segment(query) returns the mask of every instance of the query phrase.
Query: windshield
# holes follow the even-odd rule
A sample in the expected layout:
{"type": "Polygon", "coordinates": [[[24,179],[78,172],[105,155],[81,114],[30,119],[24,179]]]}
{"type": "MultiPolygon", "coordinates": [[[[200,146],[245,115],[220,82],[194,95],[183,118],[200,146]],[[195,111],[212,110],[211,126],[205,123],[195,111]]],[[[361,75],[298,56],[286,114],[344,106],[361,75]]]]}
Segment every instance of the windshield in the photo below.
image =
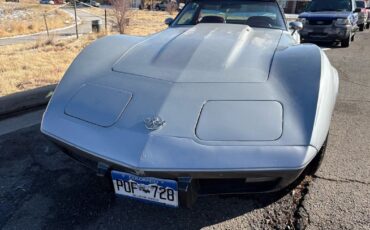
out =
{"type": "Polygon", "coordinates": [[[365,8],[365,2],[363,1],[356,1],[356,3],[357,7],[361,8],[365,8]]]}
{"type": "Polygon", "coordinates": [[[200,23],[218,23],[239,24],[248,25],[252,27],[282,29],[286,29],[284,21],[279,7],[276,2],[257,1],[235,0],[215,0],[203,0],[199,1],[194,1],[186,5],[182,12],[176,19],[172,25],[194,25],[200,23]]]}
{"type": "Polygon", "coordinates": [[[313,12],[320,11],[351,11],[352,9],[351,4],[351,0],[324,0],[326,1],[320,0],[313,0],[309,5],[307,11],[313,12]]]}

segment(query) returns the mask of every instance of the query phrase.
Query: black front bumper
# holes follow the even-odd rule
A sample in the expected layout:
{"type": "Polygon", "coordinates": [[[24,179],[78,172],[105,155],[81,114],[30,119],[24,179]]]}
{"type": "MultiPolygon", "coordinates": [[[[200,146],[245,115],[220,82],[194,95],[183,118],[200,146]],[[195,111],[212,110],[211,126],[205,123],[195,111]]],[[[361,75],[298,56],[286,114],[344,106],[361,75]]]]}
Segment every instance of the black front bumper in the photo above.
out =
{"type": "Polygon", "coordinates": [[[99,176],[103,176],[111,180],[111,171],[114,170],[134,174],[138,176],[151,177],[176,180],[178,184],[180,206],[190,207],[199,195],[226,194],[264,193],[279,191],[291,184],[300,176],[304,169],[292,170],[268,170],[220,172],[216,172],[212,171],[208,172],[168,171],[144,171],[128,168],[123,166],[94,156],[72,146],[66,144],[58,140],[48,137],[51,141],[59,147],[63,152],[92,170],[99,176]]]}
{"type": "Polygon", "coordinates": [[[299,31],[302,41],[323,42],[339,42],[348,38],[353,31],[352,27],[345,26],[341,27],[333,26],[334,25],[324,26],[314,26],[308,25],[303,28],[303,30],[299,31]]]}

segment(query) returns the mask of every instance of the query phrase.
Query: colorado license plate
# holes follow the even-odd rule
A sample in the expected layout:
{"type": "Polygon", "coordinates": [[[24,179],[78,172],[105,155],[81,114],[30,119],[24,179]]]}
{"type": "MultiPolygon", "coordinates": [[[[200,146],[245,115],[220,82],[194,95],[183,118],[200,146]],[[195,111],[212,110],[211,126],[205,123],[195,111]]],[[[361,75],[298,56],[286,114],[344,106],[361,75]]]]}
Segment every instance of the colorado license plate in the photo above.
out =
{"type": "Polygon", "coordinates": [[[140,177],[132,174],[116,171],[111,172],[114,188],[116,194],[138,199],[152,202],[174,207],[178,207],[178,193],[177,182],[173,180],[161,179],[149,177],[140,177]]]}

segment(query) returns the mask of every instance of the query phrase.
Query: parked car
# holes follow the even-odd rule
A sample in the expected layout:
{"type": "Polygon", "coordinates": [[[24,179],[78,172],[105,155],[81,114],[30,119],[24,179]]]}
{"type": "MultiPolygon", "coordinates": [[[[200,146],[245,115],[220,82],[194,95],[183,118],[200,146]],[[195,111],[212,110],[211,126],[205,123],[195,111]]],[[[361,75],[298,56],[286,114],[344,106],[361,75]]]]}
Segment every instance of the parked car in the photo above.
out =
{"type": "Polygon", "coordinates": [[[163,11],[166,10],[167,4],[170,2],[168,1],[162,1],[158,3],[155,5],[155,10],[159,11],[163,11]]]}
{"type": "Polygon", "coordinates": [[[358,20],[357,24],[359,28],[360,31],[363,31],[367,26],[368,28],[367,22],[368,24],[368,11],[366,6],[366,2],[363,0],[357,0],[356,2],[357,8],[360,8],[361,10],[358,14],[358,20]]]}
{"type": "Polygon", "coordinates": [[[96,1],[90,1],[90,5],[96,7],[100,7],[100,3],[96,1]]]}
{"type": "Polygon", "coordinates": [[[305,12],[301,13],[299,16],[300,21],[304,24],[303,30],[299,31],[302,42],[340,42],[342,47],[348,47],[353,39],[358,28],[357,24],[358,20],[358,13],[361,12],[361,8],[356,8],[356,4],[355,0],[312,0],[305,12]]]}
{"type": "Polygon", "coordinates": [[[324,156],[331,118],[338,91],[338,74],[323,51],[314,44],[298,44],[291,35],[302,28],[302,22],[291,22],[288,29],[281,9],[275,0],[253,1],[227,0],[193,0],[188,2],[176,19],[167,19],[168,29],[148,37],[117,35],[109,36],[98,40],[83,50],[72,63],[55,91],[43,116],[41,131],[69,155],[96,171],[97,175],[106,176],[113,184],[115,194],[174,207],[180,205],[190,207],[198,194],[271,192],[285,188],[303,174],[315,174],[324,156]],[[95,61],[97,56],[102,57],[99,62],[95,61]]]}
{"type": "Polygon", "coordinates": [[[49,4],[54,5],[54,1],[50,0],[40,0],[40,4],[49,4]]]}
{"type": "Polygon", "coordinates": [[[178,11],[180,11],[184,8],[185,4],[186,3],[179,3],[178,6],[178,11]]]}

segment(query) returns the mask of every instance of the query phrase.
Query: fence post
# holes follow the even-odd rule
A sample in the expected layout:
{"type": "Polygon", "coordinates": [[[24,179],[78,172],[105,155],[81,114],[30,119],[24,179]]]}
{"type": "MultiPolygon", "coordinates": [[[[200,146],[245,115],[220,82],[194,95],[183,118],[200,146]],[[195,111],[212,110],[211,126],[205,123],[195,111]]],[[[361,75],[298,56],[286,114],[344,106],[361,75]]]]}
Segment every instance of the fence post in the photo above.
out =
{"type": "Polygon", "coordinates": [[[77,40],[79,38],[78,29],[77,17],[76,6],[76,0],[73,0],[74,13],[75,19],[76,34],[77,40]]]}
{"type": "Polygon", "coordinates": [[[104,9],[105,13],[105,32],[107,35],[107,11],[108,10],[104,9]]]}
{"type": "Polygon", "coordinates": [[[48,39],[49,37],[49,31],[46,18],[46,14],[43,14],[44,21],[46,28],[48,39]]]}

